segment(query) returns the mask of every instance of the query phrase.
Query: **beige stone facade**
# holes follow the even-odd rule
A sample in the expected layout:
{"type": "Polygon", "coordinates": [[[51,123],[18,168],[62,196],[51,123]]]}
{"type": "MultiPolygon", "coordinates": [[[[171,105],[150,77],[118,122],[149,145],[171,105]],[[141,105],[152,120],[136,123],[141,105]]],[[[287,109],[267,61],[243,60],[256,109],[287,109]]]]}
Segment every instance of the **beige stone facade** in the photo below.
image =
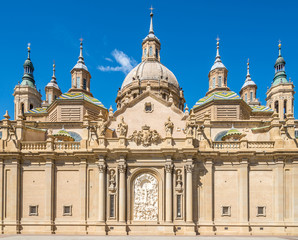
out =
{"type": "MultiPolygon", "coordinates": [[[[16,118],[12,121],[7,112],[1,122],[0,157],[0,228],[2,234],[83,234],[106,235],[248,235],[298,235],[298,146],[296,135],[298,124],[293,115],[293,106],[288,106],[283,116],[270,109],[271,99],[265,107],[258,104],[249,105],[244,99],[228,88],[228,71],[222,63],[219,54],[219,42],[215,62],[209,74],[209,88],[205,97],[199,100],[192,109],[186,108],[183,93],[173,73],[160,63],[160,43],[153,30],[152,15],[149,35],[144,39],[142,63],[127,76],[116,98],[117,110],[107,109],[91,95],[90,82],[91,76],[85,64],[81,49],[79,60],[71,72],[71,88],[69,92],[42,102],[40,97],[33,109],[26,109],[23,115],[19,110],[19,86],[24,85],[33,92],[37,89],[24,83],[15,88],[16,118]]],[[[289,83],[281,82],[269,90],[267,99],[282,98],[293,99],[294,91],[288,89],[289,83]]],[[[56,80],[46,87],[48,93],[60,93],[56,80]]],[[[28,92],[26,97],[34,102],[37,96],[28,92]]]]}

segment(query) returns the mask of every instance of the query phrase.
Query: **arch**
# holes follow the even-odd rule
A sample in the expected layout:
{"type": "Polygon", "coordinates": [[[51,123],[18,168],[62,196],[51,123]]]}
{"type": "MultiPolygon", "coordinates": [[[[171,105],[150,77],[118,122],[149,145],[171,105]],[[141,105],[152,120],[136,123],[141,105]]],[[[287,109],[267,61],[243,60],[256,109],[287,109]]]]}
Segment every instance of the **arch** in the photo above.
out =
{"type": "Polygon", "coordinates": [[[222,137],[229,131],[227,130],[225,130],[220,132],[215,136],[214,141],[222,141],[222,137]]]}
{"type": "Polygon", "coordinates": [[[68,132],[71,136],[72,137],[73,137],[75,142],[79,142],[83,139],[82,138],[78,133],[72,131],[68,131],[68,132]]]}
{"type": "Polygon", "coordinates": [[[21,107],[20,111],[21,109],[21,114],[24,114],[24,110],[25,112],[24,107],[24,103],[21,103],[21,107]]]}
{"type": "Polygon", "coordinates": [[[286,118],[287,112],[287,101],[285,98],[284,103],[284,109],[283,107],[284,111],[284,118],[286,118]]]}
{"type": "Polygon", "coordinates": [[[32,103],[31,105],[30,103],[30,110],[34,108],[32,103]]]}
{"type": "Polygon", "coordinates": [[[277,101],[275,101],[274,106],[275,111],[278,113],[279,113],[279,102],[277,101]]]}
{"type": "Polygon", "coordinates": [[[157,215],[155,220],[144,220],[147,221],[154,221],[158,222],[162,219],[163,213],[162,207],[160,206],[163,206],[163,184],[164,184],[160,173],[157,169],[153,168],[138,168],[133,170],[135,171],[128,177],[127,182],[128,189],[127,190],[128,196],[127,200],[129,204],[127,206],[127,220],[134,221],[145,221],[143,220],[139,220],[134,218],[134,205],[135,194],[134,189],[135,191],[134,184],[135,182],[138,177],[144,174],[148,174],[155,178],[157,182],[158,189],[157,206],[157,215]]]}

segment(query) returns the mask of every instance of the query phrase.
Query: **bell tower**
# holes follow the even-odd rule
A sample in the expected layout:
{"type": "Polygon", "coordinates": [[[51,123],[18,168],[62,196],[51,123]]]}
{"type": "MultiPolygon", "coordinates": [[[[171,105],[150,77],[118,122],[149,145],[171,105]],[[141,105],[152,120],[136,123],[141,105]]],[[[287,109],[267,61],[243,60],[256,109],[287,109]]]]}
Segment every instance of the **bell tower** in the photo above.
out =
{"type": "Polygon", "coordinates": [[[142,61],[160,61],[160,54],[161,45],[159,39],[155,36],[153,28],[153,11],[152,13],[153,8],[151,6],[150,11],[151,9],[150,18],[150,24],[149,33],[143,41],[142,46],[143,53],[142,56],[142,61]]]}
{"type": "Polygon", "coordinates": [[[270,88],[266,93],[267,97],[266,96],[267,106],[273,109],[277,112],[280,120],[284,120],[287,118],[287,114],[292,114],[294,113],[293,109],[294,105],[294,86],[292,82],[287,80],[287,76],[285,70],[285,65],[286,63],[284,59],[281,54],[281,44],[279,41],[279,54],[274,66],[275,70],[275,73],[272,84],[270,88]]]}
{"type": "Polygon", "coordinates": [[[33,64],[30,58],[30,51],[31,53],[30,42],[27,47],[28,51],[28,56],[23,65],[24,69],[24,72],[21,83],[15,86],[14,93],[13,92],[14,100],[14,115],[15,119],[20,115],[25,115],[23,114],[30,110],[37,107],[41,107],[42,100],[41,99],[41,95],[39,91],[37,91],[33,74],[34,70],[33,64]]]}
{"type": "Polygon", "coordinates": [[[230,90],[227,86],[227,77],[228,71],[226,67],[224,65],[221,60],[221,57],[219,53],[219,38],[217,38],[217,51],[215,61],[208,75],[209,81],[209,90],[206,95],[207,95],[212,92],[217,91],[225,91],[230,90]]]}
{"type": "Polygon", "coordinates": [[[90,83],[91,75],[88,70],[87,66],[85,64],[83,54],[83,39],[80,39],[80,52],[79,59],[76,64],[71,71],[71,75],[72,79],[71,90],[70,88],[69,92],[83,92],[87,94],[92,96],[92,95],[90,91],[90,83]]]}

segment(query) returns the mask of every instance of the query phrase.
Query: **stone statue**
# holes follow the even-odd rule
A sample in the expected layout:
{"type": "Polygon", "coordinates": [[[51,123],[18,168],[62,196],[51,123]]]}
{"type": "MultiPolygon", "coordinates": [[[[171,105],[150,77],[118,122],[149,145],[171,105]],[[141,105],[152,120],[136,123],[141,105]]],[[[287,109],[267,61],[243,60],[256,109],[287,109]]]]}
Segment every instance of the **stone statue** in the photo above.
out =
{"type": "Polygon", "coordinates": [[[185,133],[188,137],[192,137],[193,135],[193,130],[196,126],[196,124],[195,120],[194,120],[189,117],[186,122],[185,133]]]}
{"type": "Polygon", "coordinates": [[[173,122],[169,119],[171,118],[169,117],[167,122],[165,122],[165,126],[166,136],[168,137],[172,136],[174,126],[173,122]]]}
{"type": "Polygon", "coordinates": [[[135,130],[131,136],[128,138],[130,139],[136,143],[138,145],[142,144],[144,146],[150,146],[151,144],[155,144],[157,145],[160,141],[161,138],[159,134],[156,130],[150,130],[150,127],[146,125],[144,126],[143,126],[141,131],[139,131],[135,130]]]}
{"type": "Polygon", "coordinates": [[[122,115],[121,120],[121,121],[118,125],[119,134],[121,137],[125,137],[127,134],[128,125],[124,122],[124,118],[122,115]]]}
{"type": "Polygon", "coordinates": [[[97,125],[97,132],[98,136],[104,136],[106,131],[107,125],[107,121],[105,121],[102,119],[101,118],[97,125]]]}

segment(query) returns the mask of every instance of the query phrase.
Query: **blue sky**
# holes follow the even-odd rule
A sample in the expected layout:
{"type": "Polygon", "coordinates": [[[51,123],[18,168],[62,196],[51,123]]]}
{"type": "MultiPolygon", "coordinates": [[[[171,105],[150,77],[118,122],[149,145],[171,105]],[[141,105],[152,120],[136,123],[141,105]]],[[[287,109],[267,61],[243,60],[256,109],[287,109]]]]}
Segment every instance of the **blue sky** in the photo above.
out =
{"type": "MultiPolygon", "coordinates": [[[[44,87],[51,80],[53,59],[56,63],[56,77],[62,92],[67,92],[71,83],[70,71],[77,61],[79,53],[79,38],[84,38],[84,58],[92,77],[91,82],[91,92],[108,108],[111,104],[115,110],[115,100],[117,92],[130,68],[141,61],[141,44],[149,29],[149,8],[152,4],[154,8],[154,30],[161,43],[161,62],[175,74],[180,85],[183,89],[188,106],[192,107],[198,99],[204,96],[208,88],[208,73],[214,61],[216,50],[216,36],[220,38],[220,53],[223,62],[228,69],[228,87],[238,93],[245,79],[247,58],[250,58],[250,70],[251,76],[258,86],[257,97],[265,104],[265,94],[272,81],[274,74],[274,64],[278,54],[278,40],[282,40],[282,54],[286,61],[286,73],[297,86],[298,80],[297,55],[298,21],[297,17],[298,1],[253,0],[245,1],[211,1],[191,0],[185,1],[131,0],[103,1],[99,0],[21,1],[17,1],[2,1],[0,11],[1,33],[0,41],[1,51],[0,64],[2,68],[1,75],[0,114],[4,115],[6,108],[12,117],[14,106],[12,93],[15,85],[21,80],[23,72],[22,65],[27,56],[27,43],[31,42],[31,56],[35,69],[34,75],[37,87],[44,97],[44,87]]],[[[296,107],[295,117],[298,113],[298,107],[296,107]]],[[[298,99],[294,104],[298,106],[298,99]]]]}

